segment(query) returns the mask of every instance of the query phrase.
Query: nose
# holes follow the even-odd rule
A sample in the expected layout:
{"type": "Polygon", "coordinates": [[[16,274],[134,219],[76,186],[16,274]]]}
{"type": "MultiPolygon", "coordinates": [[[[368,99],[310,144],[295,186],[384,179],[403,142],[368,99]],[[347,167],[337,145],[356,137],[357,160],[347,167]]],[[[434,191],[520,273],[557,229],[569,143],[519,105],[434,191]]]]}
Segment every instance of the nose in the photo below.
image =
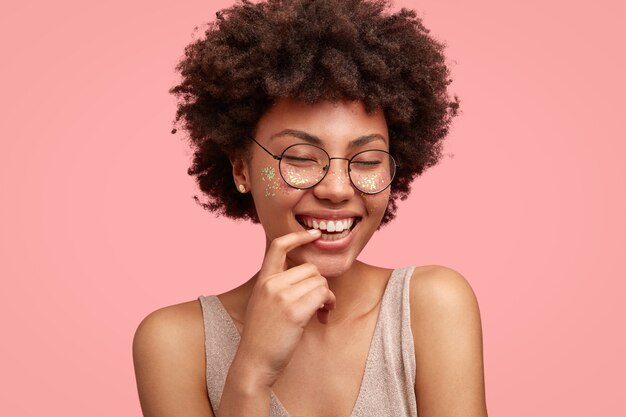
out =
{"type": "Polygon", "coordinates": [[[322,181],[313,188],[313,193],[317,198],[329,200],[334,203],[338,203],[349,199],[354,195],[355,190],[351,182],[347,171],[348,167],[348,159],[340,158],[330,158],[328,171],[322,181]],[[335,165],[333,168],[333,160],[335,160],[335,165]]]}

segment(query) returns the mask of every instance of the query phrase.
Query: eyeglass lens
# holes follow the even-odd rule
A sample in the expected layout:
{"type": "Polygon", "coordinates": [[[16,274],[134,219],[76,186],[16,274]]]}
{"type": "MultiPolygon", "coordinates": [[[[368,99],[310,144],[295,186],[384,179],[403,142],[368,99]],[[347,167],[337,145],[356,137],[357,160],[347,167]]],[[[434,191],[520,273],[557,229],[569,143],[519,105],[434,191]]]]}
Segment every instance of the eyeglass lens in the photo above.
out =
{"type": "MultiPolygon", "coordinates": [[[[280,163],[280,172],[284,180],[292,187],[304,189],[313,187],[323,179],[329,167],[330,161],[328,154],[322,149],[314,145],[302,144],[297,144],[291,146],[284,151],[280,163]]],[[[396,165],[390,154],[381,150],[368,150],[357,154],[350,160],[349,175],[352,183],[359,191],[369,194],[375,194],[388,187],[395,174],[396,165]]]]}

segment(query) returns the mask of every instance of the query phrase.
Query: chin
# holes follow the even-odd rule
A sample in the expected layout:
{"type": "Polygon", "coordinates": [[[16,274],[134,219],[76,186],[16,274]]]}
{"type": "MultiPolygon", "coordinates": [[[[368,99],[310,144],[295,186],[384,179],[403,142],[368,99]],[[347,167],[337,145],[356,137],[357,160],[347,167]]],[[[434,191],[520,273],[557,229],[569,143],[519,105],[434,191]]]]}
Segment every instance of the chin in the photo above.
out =
{"type": "Polygon", "coordinates": [[[326,278],[335,278],[343,275],[349,270],[352,265],[352,263],[347,264],[346,262],[331,262],[324,265],[316,265],[320,272],[320,274],[326,278]]]}

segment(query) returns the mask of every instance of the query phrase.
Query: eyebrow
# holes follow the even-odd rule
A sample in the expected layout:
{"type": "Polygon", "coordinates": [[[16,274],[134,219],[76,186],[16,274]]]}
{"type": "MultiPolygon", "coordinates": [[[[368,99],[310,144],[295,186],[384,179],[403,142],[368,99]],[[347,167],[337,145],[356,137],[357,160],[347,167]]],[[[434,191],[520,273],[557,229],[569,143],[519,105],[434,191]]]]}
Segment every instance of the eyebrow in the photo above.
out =
{"type": "MultiPolygon", "coordinates": [[[[270,136],[270,139],[278,138],[279,137],[292,136],[303,140],[312,144],[321,146],[323,142],[319,137],[310,134],[303,131],[292,129],[286,129],[270,136]]],[[[359,137],[351,141],[348,145],[349,148],[353,148],[364,145],[371,142],[378,140],[386,141],[382,135],[377,133],[372,133],[374,134],[364,135],[359,137]]]]}

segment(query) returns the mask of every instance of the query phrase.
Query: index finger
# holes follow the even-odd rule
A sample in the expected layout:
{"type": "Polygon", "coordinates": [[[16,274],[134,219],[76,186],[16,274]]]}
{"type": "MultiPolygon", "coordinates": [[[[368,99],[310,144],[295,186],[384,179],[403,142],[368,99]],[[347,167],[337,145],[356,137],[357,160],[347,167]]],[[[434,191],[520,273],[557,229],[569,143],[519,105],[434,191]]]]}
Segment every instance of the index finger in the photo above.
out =
{"type": "Polygon", "coordinates": [[[293,249],[297,247],[311,242],[317,239],[321,236],[321,231],[316,229],[307,230],[291,233],[278,237],[272,241],[265,255],[261,269],[262,275],[273,275],[284,271],[285,269],[286,254],[293,249]]]}

